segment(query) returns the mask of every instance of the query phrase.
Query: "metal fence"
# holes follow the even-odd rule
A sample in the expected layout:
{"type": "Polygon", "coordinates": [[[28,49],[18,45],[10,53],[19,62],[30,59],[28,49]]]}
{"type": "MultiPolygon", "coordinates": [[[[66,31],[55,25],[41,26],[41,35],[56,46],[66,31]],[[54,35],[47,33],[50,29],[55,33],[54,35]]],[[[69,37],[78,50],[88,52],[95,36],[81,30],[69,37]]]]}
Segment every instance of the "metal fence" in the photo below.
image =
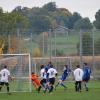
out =
{"type": "MultiPolygon", "coordinates": [[[[39,57],[46,58],[46,57],[54,63],[57,67],[60,72],[61,66],[65,65],[67,61],[68,57],[74,58],[74,62],[71,58],[71,61],[73,61],[72,65],[74,66],[78,63],[83,64],[83,62],[88,62],[91,67],[92,68],[94,77],[99,79],[100,77],[100,30],[78,30],[80,31],[74,30],[70,30],[66,28],[62,27],[59,27],[59,28],[52,30],[48,30],[48,32],[44,32],[39,34],[37,34],[37,32],[32,33],[28,31],[23,31],[18,29],[16,33],[10,33],[13,35],[8,35],[4,36],[0,35],[0,53],[31,53],[31,57],[35,59],[35,57],[39,57]],[[61,60],[63,62],[61,65],[57,63],[61,63],[61,60]],[[6,52],[2,51],[5,49],[6,52]],[[59,57],[63,57],[59,59],[59,57]],[[7,48],[4,48],[5,47],[7,48]],[[64,60],[65,59],[67,60],[64,60]]],[[[37,62],[35,61],[37,64],[37,66],[40,66],[41,63],[43,62],[47,63],[48,61],[49,60],[41,61],[41,59],[39,63],[39,61],[37,62]]],[[[33,63],[32,66],[34,63],[34,60],[32,60],[33,63]]]]}

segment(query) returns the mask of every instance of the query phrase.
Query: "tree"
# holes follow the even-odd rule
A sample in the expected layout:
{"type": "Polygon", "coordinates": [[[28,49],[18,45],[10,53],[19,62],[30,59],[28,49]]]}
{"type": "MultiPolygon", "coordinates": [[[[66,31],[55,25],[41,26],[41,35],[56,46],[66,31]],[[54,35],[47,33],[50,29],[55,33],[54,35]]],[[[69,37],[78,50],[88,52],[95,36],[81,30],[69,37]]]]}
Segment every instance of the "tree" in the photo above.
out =
{"type": "Polygon", "coordinates": [[[68,16],[68,18],[66,18],[64,22],[65,22],[65,26],[70,29],[73,29],[74,25],[78,20],[82,18],[79,13],[75,12],[74,11],[73,15],[68,16]]]}
{"type": "Polygon", "coordinates": [[[19,13],[20,12],[15,12],[7,13],[9,12],[5,13],[0,13],[0,33],[7,36],[10,34],[15,34],[16,32],[16,28],[20,27],[18,28],[22,29],[27,29],[29,25],[29,23],[27,22],[29,22],[27,18],[19,13]]]}
{"type": "Polygon", "coordinates": [[[15,9],[11,12],[20,12],[22,8],[21,6],[19,6],[15,7],[15,9]]]}
{"type": "Polygon", "coordinates": [[[58,9],[54,12],[51,12],[50,14],[52,18],[56,20],[57,25],[60,25],[65,26],[66,20],[68,17],[72,15],[70,11],[64,8],[56,8],[58,9]]]}
{"type": "Polygon", "coordinates": [[[33,53],[33,57],[41,57],[42,56],[41,51],[38,47],[34,49],[33,53]]]}
{"type": "Polygon", "coordinates": [[[1,36],[0,38],[0,54],[3,54],[4,44],[4,40],[1,36]]]}
{"type": "Polygon", "coordinates": [[[55,2],[50,2],[46,4],[42,7],[48,10],[49,11],[54,12],[56,10],[56,6],[55,2]]]}
{"type": "Polygon", "coordinates": [[[74,29],[81,29],[86,30],[94,28],[93,27],[89,19],[90,18],[81,18],[83,19],[79,19],[74,25],[74,29]]]}
{"type": "Polygon", "coordinates": [[[0,6],[0,14],[4,13],[3,12],[3,10],[0,6]]]}
{"type": "Polygon", "coordinates": [[[3,13],[3,11],[1,7],[0,9],[0,34],[4,34],[4,33],[7,29],[7,21],[6,23],[7,17],[7,13],[3,13]]]}
{"type": "Polygon", "coordinates": [[[2,36],[1,38],[0,36],[0,53],[7,53],[8,51],[8,44],[7,37],[6,36],[2,36]]]}
{"type": "Polygon", "coordinates": [[[27,28],[29,23],[28,24],[28,19],[24,16],[19,13],[12,13],[12,17],[13,16],[15,17],[13,19],[15,23],[15,27],[23,28],[27,28]],[[17,25],[18,25],[18,26],[17,27],[17,25]]]}
{"type": "Polygon", "coordinates": [[[39,15],[41,16],[34,16],[32,17],[30,22],[31,26],[33,29],[33,31],[38,33],[48,31],[51,27],[52,29],[52,24],[50,18],[47,16],[43,16],[39,15]]]}
{"type": "Polygon", "coordinates": [[[100,11],[99,9],[97,13],[96,11],[95,19],[96,19],[93,23],[96,28],[99,29],[100,29],[100,11]]]}

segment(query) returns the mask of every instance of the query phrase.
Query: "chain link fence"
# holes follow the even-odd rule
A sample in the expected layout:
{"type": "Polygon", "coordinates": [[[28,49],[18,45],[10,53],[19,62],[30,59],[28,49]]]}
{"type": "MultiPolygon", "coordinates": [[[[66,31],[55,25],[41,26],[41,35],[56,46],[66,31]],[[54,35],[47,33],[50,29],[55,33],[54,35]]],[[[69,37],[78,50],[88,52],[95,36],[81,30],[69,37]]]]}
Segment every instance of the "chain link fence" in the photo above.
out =
{"type": "Polygon", "coordinates": [[[39,72],[39,68],[36,68],[38,67],[43,63],[47,64],[49,62],[47,61],[52,61],[54,65],[55,65],[59,72],[62,72],[63,65],[71,63],[72,69],[74,69],[76,65],[80,63],[81,65],[85,62],[86,62],[91,66],[94,78],[99,79],[100,79],[100,30],[79,30],[81,31],[75,30],[70,30],[64,27],[59,27],[59,28],[52,30],[48,30],[48,32],[44,32],[39,34],[36,33],[38,32],[31,33],[30,31],[26,30],[22,31],[22,30],[17,29],[16,33],[12,33],[8,35],[0,35],[0,53],[22,53],[30,53],[32,58],[32,66],[37,66],[32,69],[35,70],[38,72],[39,72]],[[39,57],[43,58],[41,59],[41,61],[39,57]],[[35,60],[35,58],[37,59],[39,60],[35,60]],[[44,58],[48,58],[48,60],[46,59],[44,58]],[[70,57],[72,58],[67,58],[70,57]]]}

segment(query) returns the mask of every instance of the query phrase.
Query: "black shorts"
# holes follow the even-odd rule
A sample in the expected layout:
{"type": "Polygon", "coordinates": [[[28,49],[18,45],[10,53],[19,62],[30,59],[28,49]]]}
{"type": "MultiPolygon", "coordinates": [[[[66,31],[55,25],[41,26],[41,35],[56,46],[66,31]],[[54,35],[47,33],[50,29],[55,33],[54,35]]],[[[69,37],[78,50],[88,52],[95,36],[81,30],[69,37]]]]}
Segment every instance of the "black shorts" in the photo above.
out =
{"type": "Polygon", "coordinates": [[[9,86],[9,83],[7,82],[0,82],[0,85],[3,86],[4,85],[9,86]]]}
{"type": "Polygon", "coordinates": [[[49,84],[50,84],[54,85],[55,81],[55,78],[49,78],[49,84]]]}
{"type": "Polygon", "coordinates": [[[90,80],[90,76],[88,77],[83,77],[83,81],[86,82],[88,82],[90,80]]]}
{"type": "Polygon", "coordinates": [[[46,84],[46,79],[43,79],[39,82],[42,84],[46,84]]]}

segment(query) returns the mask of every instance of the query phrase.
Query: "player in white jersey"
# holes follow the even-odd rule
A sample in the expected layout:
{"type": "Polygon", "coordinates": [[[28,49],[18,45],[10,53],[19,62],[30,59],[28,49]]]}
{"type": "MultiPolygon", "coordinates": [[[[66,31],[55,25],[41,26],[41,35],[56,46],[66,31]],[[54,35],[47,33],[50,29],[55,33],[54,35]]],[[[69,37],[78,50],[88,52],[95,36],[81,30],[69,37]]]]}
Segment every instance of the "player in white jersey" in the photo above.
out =
{"type": "Polygon", "coordinates": [[[0,78],[1,76],[0,81],[0,92],[2,88],[3,85],[4,87],[4,84],[7,88],[7,92],[9,95],[9,79],[11,79],[10,75],[10,71],[8,70],[6,64],[4,67],[0,72],[0,78]]]}
{"type": "Polygon", "coordinates": [[[41,82],[40,82],[43,88],[44,87],[45,88],[47,80],[47,74],[45,70],[44,65],[41,65],[40,76],[41,74],[41,82]]]}
{"type": "Polygon", "coordinates": [[[57,76],[57,72],[55,68],[54,69],[52,64],[47,72],[47,74],[49,85],[49,93],[51,93],[52,92],[54,87],[53,86],[55,82],[55,77],[57,76]]]}
{"type": "Polygon", "coordinates": [[[76,92],[81,92],[81,86],[83,75],[83,71],[80,67],[80,65],[77,65],[77,69],[74,70],[74,74],[75,82],[75,88],[76,92]]]}

